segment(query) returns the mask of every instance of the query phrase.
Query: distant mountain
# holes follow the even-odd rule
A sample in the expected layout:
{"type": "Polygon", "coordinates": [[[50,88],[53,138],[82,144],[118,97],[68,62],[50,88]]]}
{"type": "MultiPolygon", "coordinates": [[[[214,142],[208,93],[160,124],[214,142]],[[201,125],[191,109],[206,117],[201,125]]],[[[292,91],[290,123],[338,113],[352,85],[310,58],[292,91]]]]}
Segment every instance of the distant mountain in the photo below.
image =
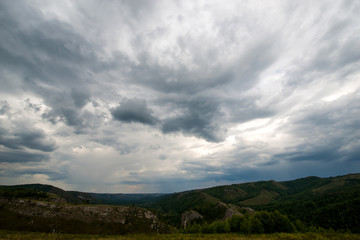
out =
{"type": "Polygon", "coordinates": [[[157,200],[157,198],[162,196],[165,194],[154,193],[156,194],[123,194],[119,193],[119,194],[96,193],[88,193],[73,191],[69,191],[68,193],[86,203],[93,204],[98,204],[121,205],[125,206],[134,205],[145,205],[145,206],[157,200]]]}
{"type": "Polygon", "coordinates": [[[25,184],[23,185],[4,186],[0,186],[0,189],[14,189],[12,190],[19,189],[30,189],[40,191],[46,193],[52,194],[58,197],[59,201],[70,203],[83,203],[83,200],[75,196],[70,192],[61,189],[50,185],[36,184],[25,184]]]}
{"type": "Polygon", "coordinates": [[[118,205],[122,206],[137,205],[147,205],[157,200],[158,197],[165,195],[160,193],[148,194],[126,194],[118,193],[120,194],[98,193],[91,193],[75,191],[66,191],[56,187],[50,185],[36,184],[23,184],[25,185],[0,186],[0,189],[30,189],[42,192],[51,194],[57,196],[58,200],[63,202],[77,204],[97,204],[118,205]]]}
{"type": "Polygon", "coordinates": [[[263,210],[272,211],[277,210],[281,213],[288,215],[291,220],[300,220],[307,224],[337,230],[348,229],[354,232],[360,232],[360,174],[349,174],[347,175],[327,178],[309,177],[288,181],[278,182],[271,180],[228,185],[169,194],[102,194],[67,191],[48,185],[35,184],[0,187],[0,196],[21,196],[25,194],[15,189],[32,189],[38,192],[31,192],[25,193],[34,199],[45,198],[41,193],[47,193],[47,201],[62,202],[77,204],[100,204],[130,206],[134,205],[142,207],[155,209],[162,219],[175,226],[179,227],[187,216],[196,216],[197,221],[210,222],[228,218],[235,214],[251,214],[255,211],[263,210]]]}

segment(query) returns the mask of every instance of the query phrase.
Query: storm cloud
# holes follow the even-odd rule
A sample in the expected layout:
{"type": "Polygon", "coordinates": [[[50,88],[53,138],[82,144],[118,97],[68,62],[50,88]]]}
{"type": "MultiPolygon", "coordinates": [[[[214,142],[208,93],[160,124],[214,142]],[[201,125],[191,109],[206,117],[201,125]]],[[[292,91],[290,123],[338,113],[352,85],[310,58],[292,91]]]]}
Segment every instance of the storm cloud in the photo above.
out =
{"type": "Polygon", "coordinates": [[[46,152],[51,152],[55,150],[56,146],[54,141],[46,138],[45,134],[41,130],[31,129],[32,130],[26,129],[21,129],[14,131],[11,133],[5,130],[0,128],[0,144],[8,148],[15,149],[20,149],[24,148],[34,149],[46,152]]]}
{"type": "Polygon", "coordinates": [[[157,121],[157,119],[156,118],[152,116],[152,110],[148,108],[146,103],[145,100],[135,99],[126,99],[120,103],[120,105],[115,108],[111,109],[111,113],[114,119],[123,122],[129,123],[133,122],[137,122],[150,125],[154,125],[157,121]]]}
{"type": "Polygon", "coordinates": [[[41,2],[34,0],[0,1],[0,158],[1,182],[5,184],[39,182],[56,185],[71,190],[110,192],[168,192],[223,184],[270,179],[283,180],[311,175],[328,176],[360,171],[360,117],[360,48],[359,44],[360,20],[360,4],[355,1],[290,2],[274,0],[263,2],[229,1],[225,4],[220,1],[203,2],[199,1],[107,1],[41,2]]]}
{"type": "Polygon", "coordinates": [[[0,152],[0,162],[3,163],[5,162],[10,163],[17,163],[36,162],[40,162],[48,160],[49,158],[50,157],[45,154],[39,153],[33,153],[25,151],[21,151],[17,150],[13,151],[4,151],[4,150],[0,152]]]}
{"type": "Polygon", "coordinates": [[[191,99],[187,101],[178,102],[176,107],[180,110],[180,113],[176,115],[165,120],[161,130],[165,133],[180,132],[189,135],[193,135],[211,142],[218,142],[223,140],[223,136],[221,136],[220,124],[217,123],[216,118],[219,118],[221,114],[219,107],[219,103],[211,99],[207,99],[200,98],[196,99],[191,99]]]}

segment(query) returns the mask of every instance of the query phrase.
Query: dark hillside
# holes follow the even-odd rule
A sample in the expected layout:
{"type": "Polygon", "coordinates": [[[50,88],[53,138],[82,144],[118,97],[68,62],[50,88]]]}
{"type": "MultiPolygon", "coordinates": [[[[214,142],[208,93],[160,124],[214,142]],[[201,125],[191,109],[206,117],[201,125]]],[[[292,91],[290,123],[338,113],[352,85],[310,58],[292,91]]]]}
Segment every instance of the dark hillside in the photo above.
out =
{"type": "Polygon", "coordinates": [[[286,187],[287,187],[288,193],[290,194],[294,194],[299,193],[303,191],[307,191],[313,189],[315,189],[324,185],[328,184],[331,180],[332,179],[328,178],[325,179],[317,177],[312,176],[310,177],[302,178],[291,181],[287,181],[283,182],[280,183],[286,187]]]}
{"type": "Polygon", "coordinates": [[[14,189],[31,189],[36,190],[41,192],[53,194],[64,200],[65,202],[72,203],[80,203],[84,202],[80,199],[74,196],[70,193],[61,189],[50,185],[36,184],[23,184],[25,185],[5,186],[0,186],[1,188],[14,189]]]}
{"type": "MultiPolygon", "coordinates": [[[[263,181],[248,183],[230,185],[190,191],[165,195],[151,206],[162,211],[165,215],[168,214],[173,219],[183,212],[190,210],[197,210],[202,209],[206,214],[206,211],[215,211],[215,205],[220,202],[244,207],[249,206],[256,210],[266,210],[271,211],[278,210],[282,213],[287,215],[293,220],[299,219],[309,224],[326,228],[339,229],[349,229],[354,232],[360,232],[360,190],[360,174],[350,174],[348,175],[328,178],[310,177],[303,178],[291,181],[278,182],[274,181],[263,181]]],[[[218,219],[222,218],[219,214],[218,219]]]]}
{"type": "Polygon", "coordinates": [[[155,201],[165,194],[157,194],[159,193],[151,194],[121,194],[93,193],[89,193],[74,191],[66,191],[56,187],[50,185],[36,184],[23,184],[25,185],[0,186],[0,188],[7,189],[22,189],[35,190],[39,192],[48,193],[53,194],[57,196],[65,202],[69,203],[78,204],[98,204],[117,205],[126,206],[133,205],[137,205],[146,206],[155,201]]]}
{"type": "Polygon", "coordinates": [[[311,180],[307,178],[288,182],[284,184],[302,190],[297,192],[293,190],[293,193],[278,199],[270,204],[259,205],[257,209],[272,210],[278,210],[294,219],[299,219],[312,225],[320,226],[325,228],[342,229],[349,229],[354,232],[360,232],[360,174],[353,174],[351,175],[341,176],[332,178],[322,179],[312,178],[311,180]],[[302,186],[307,186],[306,188],[302,186]]]}
{"type": "Polygon", "coordinates": [[[191,191],[178,193],[174,194],[166,195],[162,197],[152,205],[152,206],[165,212],[173,211],[179,214],[183,213],[184,211],[189,210],[197,206],[205,205],[206,204],[215,205],[222,200],[220,200],[202,191],[191,191]]]}

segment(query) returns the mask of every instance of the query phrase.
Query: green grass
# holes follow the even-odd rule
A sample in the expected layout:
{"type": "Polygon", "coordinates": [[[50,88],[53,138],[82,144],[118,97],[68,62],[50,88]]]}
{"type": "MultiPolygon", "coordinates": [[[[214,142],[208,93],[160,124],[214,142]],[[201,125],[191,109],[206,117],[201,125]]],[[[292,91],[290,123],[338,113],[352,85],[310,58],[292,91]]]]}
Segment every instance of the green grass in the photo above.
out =
{"type": "Polygon", "coordinates": [[[121,235],[117,236],[99,235],[73,234],[55,234],[29,232],[7,231],[0,230],[0,240],[40,240],[44,239],[49,240],[83,240],[87,239],[92,240],[193,240],[234,240],[263,240],[261,239],[270,240],[318,240],[322,239],[329,240],[355,240],[360,239],[360,234],[336,233],[305,233],[287,234],[283,233],[273,234],[248,235],[230,234],[153,234],[149,235],[145,234],[131,235],[121,235]]]}

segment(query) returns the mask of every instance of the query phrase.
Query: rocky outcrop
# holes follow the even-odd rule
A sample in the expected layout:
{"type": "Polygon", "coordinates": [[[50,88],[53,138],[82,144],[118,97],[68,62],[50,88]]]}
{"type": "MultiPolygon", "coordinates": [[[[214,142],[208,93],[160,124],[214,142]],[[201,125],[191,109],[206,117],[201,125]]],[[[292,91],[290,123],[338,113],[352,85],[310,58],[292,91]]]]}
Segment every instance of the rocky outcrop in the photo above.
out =
{"type": "Polygon", "coordinates": [[[189,210],[189,211],[184,212],[181,217],[181,224],[184,229],[195,220],[204,218],[203,217],[203,216],[197,212],[193,210],[189,210]]]}
{"type": "Polygon", "coordinates": [[[257,212],[255,210],[249,207],[241,207],[241,211],[249,215],[253,215],[257,212]]]}
{"type": "MultiPolygon", "coordinates": [[[[15,215],[22,219],[28,219],[28,226],[34,225],[34,230],[36,230],[37,225],[47,223],[49,224],[48,229],[53,232],[62,231],[68,232],[70,223],[87,226],[88,232],[93,233],[102,232],[101,227],[103,225],[105,229],[111,228],[113,233],[140,232],[159,232],[163,226],[155,214],[148,210],[136,207],[109,206],[89,205],[76,205],[37,201],[33,200],[12,199],[14,200],[0,199],[0,218],[5,217],[6,214],[11,216],[15,215]],[[94,229],[100,229],[99,231],[94,231],[94,229]]],[[[69,232],[77,232],[75,228],[74,231],[69,232]]],[[[83,231],[78,232],[83,233],[83,231]]]]}
{"type": "Polygon", "coordinates": [[[255,210],[249,207],[240,207],[232,204],[228,204],[220,203],[223,204],[226,208],[225,214],[223,220],[226,220],[230,218],[235,215],[242,216],[243,216],[246,214],[251,215],[255,214],[255,210]]]}
{"type": "Polygon", "coordinates": [[[226,220],[234,216],[235,215],[243,216],[244,214],[241,212],[242,208],[238,206],[230,204],[226,204],[222,202],[220,202],[214,207],[216,208],[220,208],[225,209],[224,214],[222,218],[222,220],[226,220]]]}
{"type": "MultiPolygon", "coordinates": [[[[225,220],[229,219],[235,215],[242,216],[245,214],[253,215],[256,212],[252,209],[248,207],[240,207],[232,204],[228,204],[221,202],[219,202],[215,205],[214,205],[212,209],[208,209],[208,211],[214,211],[209,215],[214,216],[217,214],[216,219],[211,219],[214,220],[225,220]]],[[[208,216],[204,214],[204,216],[197,212],[193,210],[191,210],[184,212],[181,216],[181,226],[185,229],[190,225],[197,221],[202,220],[209,220],[208,216]]]]}

